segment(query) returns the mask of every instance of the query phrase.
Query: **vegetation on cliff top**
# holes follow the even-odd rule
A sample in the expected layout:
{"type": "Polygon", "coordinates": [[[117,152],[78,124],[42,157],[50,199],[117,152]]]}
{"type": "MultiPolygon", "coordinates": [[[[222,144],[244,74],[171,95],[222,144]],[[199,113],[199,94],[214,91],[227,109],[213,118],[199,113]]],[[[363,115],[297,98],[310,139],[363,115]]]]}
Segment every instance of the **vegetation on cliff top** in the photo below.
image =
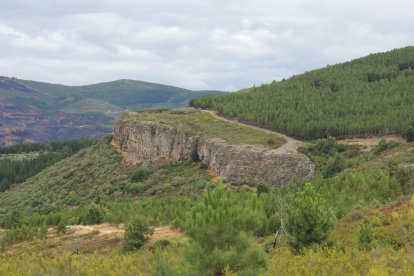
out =
{"type": "Polygon", "coordinates": [[[265,127],[278,130],[303,139],[313,139],[331,136],[337,137],[359,135],[405,134],[414,123],[414,95],[413,91],[414,83],[414,47],[412,46],[384,53],[374,54],[348,62],[312,71],[277,82],[252,88],[235,93],[195,99],[190,102],[191,106],[217,110],[220,114],[256,124],[265,127]]]}
{"type": "Polygon", "coordinates": [[[208,138],[221,138],[232,144],[255,144],[264,145],[275,149],[285,143],[285,139],[274,134],[265,132],[219,120],[215,118],[210,114],[201,112],[193,109],[183,109],[179,110],[154,110],[131,113],[124,113],[120,120],[131,123],[145,121],[153,121],[173,127],[182,129],[186,132],[208,138]]]}

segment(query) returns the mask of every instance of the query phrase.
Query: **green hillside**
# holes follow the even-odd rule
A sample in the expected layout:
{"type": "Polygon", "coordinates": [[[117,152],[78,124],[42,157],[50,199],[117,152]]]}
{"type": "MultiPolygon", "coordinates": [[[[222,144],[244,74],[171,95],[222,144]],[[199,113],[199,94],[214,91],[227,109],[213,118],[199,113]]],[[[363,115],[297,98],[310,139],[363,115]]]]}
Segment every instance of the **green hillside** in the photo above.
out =
{"type": "Polygon", "coordinates": [[[77,139],[83,137],[100,137],[106,133],[110,133],[116,117],[126,110],[134,111],[145,108],[164,107],[183,107],[188,105],[189,100],[198,97],[222,93],[218,91],[195,91],[164,85],[132,80],[120,80],[82,86],[69,86],[4,77],[0,77],[0,146],[33,141],[43,143],[49,143],[56,140],[77,139]]]}
{"type": "Polygon", "coordinates": [[[229,94],[191,100],[191,106],[216,110],[223,115],[269,128],[278,130],[299,138],[310,139],[331,136],[337,137],[391,134],[404,134],[409,126],[414,124],[414,47],[410,46],[384,53],[374,54],[341,64],[329,65],[325,68],[312,71],[280,81],[229,94]]]}
{"type": "Polygon", "coordinates": [[[141,108],[147,108],[156,106],[177,107],[185,106],[188,101],[195,97],[217,93],[219,91],[194,91],[165,85],[133,80],[121,80],[81,86],[69,86],[25,80],[17,80],[28,86],[44,93],[39,93],[36,98],[47,104],[56,103],[58,106],[47,106],[52,109],[61,108],[66,108],[71,111],[70,106],[85,99],[96,100],[90,104],[84,109],[88,112],[101,112],[99,104],[106,103],[113,106],[108,106],[107,112],[119,112],[119,110],[128,109],[133,110],[141,108]]]}
{"type": "Polygon", "coordinates": [[[16,209],[28,214],[45,214],[62,210],[67,208],[100,201],[106,202],[133,199],[140,196],[178,194],[188,194],[204,188],[209,179],[208,173],[197,165],[192,165],[184,162],[174,163],[166,161],[157,164],[157,170],[144,181],[139,183],[128,181],[136,166],[123,163],[122,158],[106,139],[84,150],[45,169],[33,177],[22,183],[13,185],[9,190],[0,193],[0,216],[16,209]]]}
{"type": "MultiPolygon", "coordinates": [[[[333,138],[307,143],[303,151],[323,165],[339,155],[347,166],[323,178],[321,174],[306,184],[294,180],[282,188],[270,190],[261,184],[256,189],[224,189],[220,183],[210,183],[210,177],[201,163],[160,160],[151,171],[123,161],[121,155],[110,145],[108,137],[82,151],[47,168],[37,175],[0,194],[0,272],[7,273],[13,270],[28,274],[44,274],[51,269],[60,273],[71,271],[92,275],[108,270],[115,273],[121,271],[119,266],[141,273],[172,275],[215,275],[229,265],[227,274],[237,271],[241,275],[320,275],[355,275],[381,272],[385,275],[411,275],[414,270],[410,248],[414,245],[413,211],[414,171],[409,169],[413,161],[414,143],[382,143],[369,152],[362,152],[358,146],[338,145],[333,138]],[[122,253],[123,238],[109,232],[88,229],[121,229],[139,217],[153,227],[163,226],[178,227],[182,232],[179,240],[169,237],[145,242],[142,248],[131,255],[122,253]],[[81,241],[81,257],[69,255],[79,237],[81,241]],[[275,233],[284,225],[287,233],[275,241],[275,233]],[[84,267],[83,260],[90,260],[92,265],[84,267]],[[107,266],[95,264],[98,259],[107,266]],[[74,234],[75,229],[84,229],[78,234],[74,234]],[[21,262],[28,264],[20,269],[21,262]]],[[[232,183],[223,183],[229,188],[232,183]]]]}
{"type": "Polygon", "coordinates": [[[35,175],[44,169],[63,159],[69,157],[78,152],[82,149],[93,145],[97,140],[85,138],[77,140],[53,142],[48,145],[33,143],[20,144],[8,147],[0,147],[0,193],[8,189],[11,185],[20,183],[35,175]]]}

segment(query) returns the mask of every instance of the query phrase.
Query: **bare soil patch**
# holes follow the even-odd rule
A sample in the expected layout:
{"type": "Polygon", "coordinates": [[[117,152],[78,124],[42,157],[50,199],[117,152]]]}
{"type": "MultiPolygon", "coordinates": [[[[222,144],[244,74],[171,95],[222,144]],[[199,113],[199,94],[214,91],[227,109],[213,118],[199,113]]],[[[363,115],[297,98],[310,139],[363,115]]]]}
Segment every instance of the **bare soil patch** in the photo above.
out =
{"type": "Polygon", "coordinates": [[[386,136],[382,136],[363,138],[353,138],[341,139],[337,141],[337,142],[341,144],[352,145],[356,145],[360,146],[361,150],[364,151],[368,151],[372,150],[373,147],[378,146],[380,141],[383,139],[390,141],[402,142],[406,140],[400,136],[392,135],[388,135],[386,136]]]}

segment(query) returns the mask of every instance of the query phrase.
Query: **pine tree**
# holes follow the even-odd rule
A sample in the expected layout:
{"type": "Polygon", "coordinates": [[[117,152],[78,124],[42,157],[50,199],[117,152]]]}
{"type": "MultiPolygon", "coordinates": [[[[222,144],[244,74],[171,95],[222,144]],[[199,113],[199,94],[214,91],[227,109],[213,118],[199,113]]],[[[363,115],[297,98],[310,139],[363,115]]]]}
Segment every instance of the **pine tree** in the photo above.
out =
{"type": "Polygon", "coordinates": [[[65,234],[67,226],[66,225],[66,224],[64,220],[61,220],[57,226],[57,230],[58,234],[62,234],[61,235],[65,234]]]}
{"type": "Polygon", "coordinates": [[[361,224],[358,239],[358,245],[360,249],[369,249],[370,246],[374,240],[374,233],[371,225],[367,218],[365,218],[363,223],[361,224]]]}
{"type": "Polygon", "coordinates": [[[145,243],[148,239],[148,235],[152,234],[153,230],[148,227],[146,222],[142,219],[140,218],[136,218],[126,226],[125,233],[125,238],[123,247],[123,251],[126,252],[135,251],[140,249],[145,243]]]}
{"type": "Polygon", "coordinates": [[[185,257],[189,264],[199,273],[206,275],[221,275],[224,268],[228,267],[232,270],[242,274],[252,275],[262,268],[267,267],[265,252],[254,243],[251,238],[251,233],[261,225],[248,220],[253,218],[252,214],[255,203],[253,202],[247,204],[243,207],[235,203],[235,198],[232,192],[220,186],[214,191],[208,190],[199,204],[191,210],[186,221],[185,228],[187,233],[193,240],[187,247],[185,253],[185,257]]]}
{"type": "Polygon", "coordinates": [[[315,244],[321,244],[327,240],[328,236],[334,225],[335,221],[335,217],[329,206],[318,194],[311,184],[306,184],[304,190],[297,195],[293,201],[293,206],[288,212],[288,217],[286,225],[286,230],[288,234],[289,244],[295,251],[299,251],[305,247],[315,244]]]}
{"type": "Polygon", "coordinates": [[[39,238],[41,239],[45,239],[47,236],[48,230],[48,226],[45,221],[44,223],[43,221],[43,223],[40,229],[39,230],[39,238]]]}
{"type": "Polygon", "coordinates": [[[200,160],[198,152],[198,148],[197,147],[195,148],[191,151],[190,157],[192,162],[196,162],[200,161],[200,160]]]}

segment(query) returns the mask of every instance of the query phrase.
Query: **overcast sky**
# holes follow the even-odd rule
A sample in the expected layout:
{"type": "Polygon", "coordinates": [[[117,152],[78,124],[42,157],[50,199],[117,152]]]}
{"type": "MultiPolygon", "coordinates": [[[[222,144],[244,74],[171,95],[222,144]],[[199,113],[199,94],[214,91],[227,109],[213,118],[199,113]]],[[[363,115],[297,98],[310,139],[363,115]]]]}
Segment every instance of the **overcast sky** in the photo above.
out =
{"type": "Polygon", "coordinates": [[[329,64],[333,64],[380,51],[385,51],[414,44],[414,0],[408,0],[189,0],[38,0],[0,0],[0,75],[71,85],[85,84],[126,78],[174,85],[191,89],[210,89],[235,90],[281,79],[329,64]]]}

